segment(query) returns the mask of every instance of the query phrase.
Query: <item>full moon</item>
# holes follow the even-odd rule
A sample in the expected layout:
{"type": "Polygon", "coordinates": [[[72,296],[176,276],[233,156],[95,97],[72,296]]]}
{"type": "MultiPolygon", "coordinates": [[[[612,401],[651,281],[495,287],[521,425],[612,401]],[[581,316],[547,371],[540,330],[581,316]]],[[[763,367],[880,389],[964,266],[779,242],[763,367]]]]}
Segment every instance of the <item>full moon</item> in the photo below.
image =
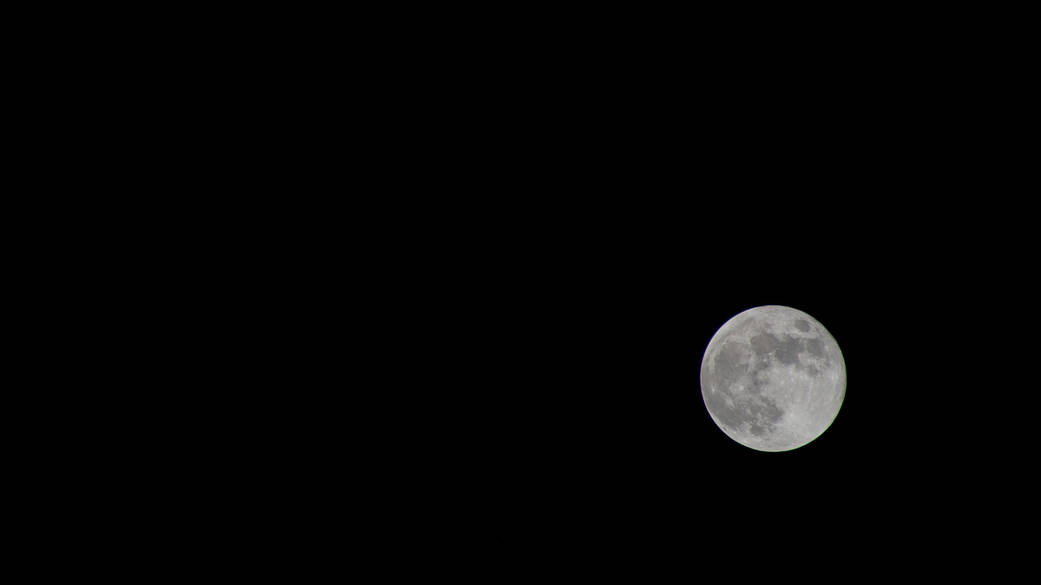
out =
{"type": "Polygon", "coordinates": [[[845,363],[837,343],[823,325],[804,312],[788,307],[773,305],[751,308],[731,318],[713,336],[703,357],[700,374],[702,394],[707,409],[717,426],[731,439],[755,450],[771,452],[787,451],[801,447],[816,439],[832,424],[843,402],[846,383],[845,363]]]}

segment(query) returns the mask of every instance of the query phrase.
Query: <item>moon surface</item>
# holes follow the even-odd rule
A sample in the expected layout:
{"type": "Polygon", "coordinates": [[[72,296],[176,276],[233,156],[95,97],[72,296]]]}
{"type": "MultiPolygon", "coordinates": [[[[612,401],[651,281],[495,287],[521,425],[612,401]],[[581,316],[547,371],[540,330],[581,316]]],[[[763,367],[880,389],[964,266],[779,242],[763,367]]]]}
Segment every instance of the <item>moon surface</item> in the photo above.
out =
{"type": "Polygon", "coordinates": [[[843,402],[846,384],[845,364],[837,343],[823,325],[806,313],[789,307],[772,305],[752,308],[733,317],[718,330],[709,343],[702,361],[700,376],[703,399],[712,419],[726,435],[738,443],[760,451],[776,452],[796,449],[816,439],[832,424],[843,402]]]}

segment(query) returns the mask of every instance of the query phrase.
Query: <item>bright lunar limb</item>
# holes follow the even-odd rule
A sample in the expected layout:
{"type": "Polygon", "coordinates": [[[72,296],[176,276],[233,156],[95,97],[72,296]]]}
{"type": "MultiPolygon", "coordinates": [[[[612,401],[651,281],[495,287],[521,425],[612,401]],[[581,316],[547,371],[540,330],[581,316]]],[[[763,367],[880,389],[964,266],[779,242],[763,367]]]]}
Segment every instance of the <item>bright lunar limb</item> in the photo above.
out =
{"type": "Polygon", "coordinates": [[[774,452],[791,450],[805,445],[817,438],[833,423],[845,395],[846,373],[843,357],[835,340],[819,322],[804,312],[784,306],[771,305],[752,308],[732,317],[713,336],[703,357],[700,374],[703,399],[712,419],[727,436],[739,443],[756,450],[774,452]]]}

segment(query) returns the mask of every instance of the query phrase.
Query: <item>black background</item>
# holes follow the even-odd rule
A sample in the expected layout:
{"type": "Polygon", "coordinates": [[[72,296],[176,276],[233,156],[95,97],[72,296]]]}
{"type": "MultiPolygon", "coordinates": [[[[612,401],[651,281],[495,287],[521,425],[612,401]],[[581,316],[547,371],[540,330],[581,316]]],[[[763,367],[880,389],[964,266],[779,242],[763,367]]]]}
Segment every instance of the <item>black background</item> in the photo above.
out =
{"type": "MultiPolygon", "coordinates": [[[[637,573],[698,563],[740,573],[730,557],[806,551],[809,559],[855,557],[858,566],[931,563],[920,542],[961,552],[1004,534],[1029,510],[1033,417],[1022,396],[1032,394],[1032,274],[1031,214],[1017,172],[1027,160],[1014,107],[1024,79],[1007,60],[899,50],[869,34],[847,51],[833,51],[844,31],[752,45],[734,34],[707,35],[712,19],[601,26],[582,17],[553,27],[463,26],[467,34],[432,26],[412,12],[412,21],[393,20],[388,34],[337,44],[344,34],[306,32],[309,43],[265,39],[271,55],[250,60],[252,43],[233,43],[228,61],[198,50],[181,81],[149,54],[141,70],[160,73],[151,85],[117,67],[112,73],[142,93],[100,98],[103,112],[133,106],[125,128],[76,130],[75,152],[110,144],[119,155],[62,169],[80,183],[172,195],[149,206],[80,204],[121,228],[89,223],[83,228],[110,245],[60,251],[75,271],[51,303],[86,321],[69,347],[96,345],[93,332],[103,330],[120,344],[104,361],[82,353],[76,375],[119,382],[102,406],[122,423],[105,427],[110,448],[84,447],[90,477],[108,474],[95,460],[107,457],[135,478],[121,489],[149,497],[155,487],[173,495],[167,513],[204,515],[240,532],[317,519],[312,538],[366,513],[377,516],[370,542],[408,548],[409,560],[478,559],[509,570],[560,558],[577,567],[627,565],[637,573]],[[843,350],[847,369],[846,399],[833,425],[816,441],[787,453],[759,453],[729,440],[712,422],[701,399],[698,368],[715,330],[741,310],[779,303],[807,312],[826,326],[843,350]],[[140,148],[153,135],[162,145],[140,148]]],[[[66,407],[74,418],[95,396],[83,392],[66,407]]],[[[91,72],[83,86],[105,87],[107,77],[91,72]]],[[[78,208],[62,206],[71,223],[81,222],[78,208]]],[[[76,116],[99,125],[106,116],[76,116]]]]}

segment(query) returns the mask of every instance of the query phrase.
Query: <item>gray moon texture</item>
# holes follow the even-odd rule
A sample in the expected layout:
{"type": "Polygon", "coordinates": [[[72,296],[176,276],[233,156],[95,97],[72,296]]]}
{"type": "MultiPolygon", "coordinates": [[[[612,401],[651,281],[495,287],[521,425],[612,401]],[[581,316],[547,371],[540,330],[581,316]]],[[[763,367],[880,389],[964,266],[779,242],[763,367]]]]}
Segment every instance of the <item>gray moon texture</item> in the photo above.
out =
{"type": "Polygon", "coordinates": [[[819,437],[834,421],[843,402],[846,384],[846,370],[842,354],[835,340],[822,324],[804,312],[784,306],[770,305],[749,309],[731,318],[713,336],[703,357],[700,374],[702,394],[707,409],[717,426],[731,439],[755,450],[771,452],[787,451],[804,446],[819,437]]]}

